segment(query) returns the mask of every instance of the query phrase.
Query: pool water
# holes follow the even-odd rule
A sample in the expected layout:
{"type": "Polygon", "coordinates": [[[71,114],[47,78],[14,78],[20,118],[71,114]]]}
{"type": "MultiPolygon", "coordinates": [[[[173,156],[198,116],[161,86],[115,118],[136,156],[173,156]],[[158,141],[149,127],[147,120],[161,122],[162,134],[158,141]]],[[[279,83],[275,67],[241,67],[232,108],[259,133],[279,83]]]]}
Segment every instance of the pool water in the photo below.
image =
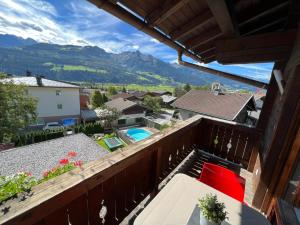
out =
{"type": "Polygon", "coordinates": [[[152,135],[152,133],[144,129],[140,128],[131,128],[130,130],[129,128],[126,134],[132,139],[137,142],[145,139],[152,135]]]}

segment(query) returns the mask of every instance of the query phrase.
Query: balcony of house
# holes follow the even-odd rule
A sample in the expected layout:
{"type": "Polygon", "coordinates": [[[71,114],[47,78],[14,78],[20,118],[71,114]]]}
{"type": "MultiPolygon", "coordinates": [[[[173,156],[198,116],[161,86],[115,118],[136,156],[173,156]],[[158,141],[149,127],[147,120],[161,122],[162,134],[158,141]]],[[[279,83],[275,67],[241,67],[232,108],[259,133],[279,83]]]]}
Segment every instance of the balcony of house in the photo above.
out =
{"type": "Polygon", "coordinates": [[[143,209],[164,187],[175,174],[182,173],[197,179],[201,173],[203,162],[210,162],[229,168],[245,178],[246,183],[244,203],[251,206],[253,196],[252,175],[258,152],[258,145],[261,135],[258,129],[234,123],[206,117],[195,116],[188,120],[177,124],[173,127],[155,135],[151,138],[124,148],[106,156],[100,160],[88,163],[74,170],[34,187],[31,193],[6,202],[1,208],[0,224],[64,224],[68,225],[85,224],[132,224],[136,217],[143,209]]]}

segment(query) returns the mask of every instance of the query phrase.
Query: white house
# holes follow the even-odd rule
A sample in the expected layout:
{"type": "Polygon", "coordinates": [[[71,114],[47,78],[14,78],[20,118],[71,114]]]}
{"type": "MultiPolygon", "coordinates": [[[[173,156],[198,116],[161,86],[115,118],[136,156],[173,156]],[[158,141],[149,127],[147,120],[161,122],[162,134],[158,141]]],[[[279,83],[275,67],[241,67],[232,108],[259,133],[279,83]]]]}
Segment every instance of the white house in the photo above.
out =
{"type": "Polygon", "coordinates": [[[16,84],[22,84],[28,87],[28,94],[34,98],[38,100],[37,109],[38,117],[40,121],[49,122],[62,122],[63,119],[75,119],[78,121],[80,118],[80,105],[79,86],[70,83],[47,79],[40,76],[35,77],[33,76],[25,76],[21,77],[11,77],[7,79],[12,80],[16,84]]]}

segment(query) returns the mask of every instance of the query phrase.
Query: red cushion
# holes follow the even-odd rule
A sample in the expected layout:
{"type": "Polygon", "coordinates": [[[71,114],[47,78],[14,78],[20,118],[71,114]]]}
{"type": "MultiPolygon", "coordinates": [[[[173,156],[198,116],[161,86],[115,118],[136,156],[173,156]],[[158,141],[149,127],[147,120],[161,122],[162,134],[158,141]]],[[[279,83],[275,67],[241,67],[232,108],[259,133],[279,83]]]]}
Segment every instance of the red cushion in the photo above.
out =
{"type": "Polygon", "coordinates": [[[202,171],[199,179],[198,180],[208,185],[241,202],[243,202],[244,198],[245,183],[245,179],[236,174],[232,171],[221,166],[209,163],[204,163],[202,171]]]}

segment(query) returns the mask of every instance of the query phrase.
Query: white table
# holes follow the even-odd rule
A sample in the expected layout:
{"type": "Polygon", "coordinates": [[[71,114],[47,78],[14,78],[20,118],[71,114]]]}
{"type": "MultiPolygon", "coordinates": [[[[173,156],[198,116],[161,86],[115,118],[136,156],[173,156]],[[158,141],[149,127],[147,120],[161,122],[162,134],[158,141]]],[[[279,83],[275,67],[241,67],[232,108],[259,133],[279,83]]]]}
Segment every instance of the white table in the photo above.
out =
{"type": "Polygon", "coordinates": [[[195,179],[183,174],[176,174],[170,181],[146,207],[136,219],[133,225],[200,225],[199,216],[198,199],[205,196],[208,193],[216,194],[220,202],[224,202],[225,204],[229,219],[221,224],[224,225],[270,225],[269,221],[261,214],[257,211],[251,208],[205,184],[200,182],[195,179]]]}

